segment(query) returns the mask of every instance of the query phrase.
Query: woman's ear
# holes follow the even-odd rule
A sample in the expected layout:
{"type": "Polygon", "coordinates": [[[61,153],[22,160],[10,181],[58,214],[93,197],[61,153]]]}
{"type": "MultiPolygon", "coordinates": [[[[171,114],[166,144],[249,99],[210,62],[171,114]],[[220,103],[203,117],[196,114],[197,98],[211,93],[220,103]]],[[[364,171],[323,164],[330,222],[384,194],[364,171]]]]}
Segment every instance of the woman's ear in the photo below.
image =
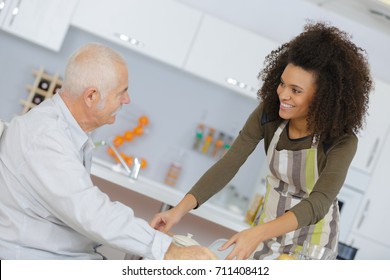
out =
{"type": "Polygon", "coordinates": [[[97,104],[100,100],[100,94],[96,88],[91,87],[86,89],[83,94],[84,101],[87,107],[91,108],[95,104],[97,104]]]}

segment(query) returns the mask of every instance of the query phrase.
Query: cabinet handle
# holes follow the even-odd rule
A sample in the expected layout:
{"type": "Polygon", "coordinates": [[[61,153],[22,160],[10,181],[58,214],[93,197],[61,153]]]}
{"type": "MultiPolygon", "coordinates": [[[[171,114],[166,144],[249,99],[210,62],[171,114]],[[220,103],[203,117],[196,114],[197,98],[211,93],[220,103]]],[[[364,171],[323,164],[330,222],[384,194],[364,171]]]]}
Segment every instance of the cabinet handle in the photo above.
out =
{"type": "Polygon", "coordinates": [[[22,0],[18,0],[18,1],[15,7],[13,8],[12,13],[11,19],[9,23],[9,26],[12,26],[14,22],[17,15],[18,15],[22,0]]]}
{"type": "Polygon", "coordinates": [[[367,200],[367,201],[364,208],[363,212],[358,223],[357,228],[357,229],[361,229],[360,228],[362,225],[365,219],[366,214],[368,211],[370,204],[370,200],[367,200]]]}
{"type": "Polygon", "coordinates": [[[231,77],[228,77],[225,79],[228,84],[234,86],[238,87],[242,89],[245,89],[252,92],[256,92],[256,89],[253,87],[243,82],[237,80],[231,77]]]}
{"type": "Polygon", "coordinates": [[[5,5],[6,5],[6,1],[4,0],[0,2],[0,15],[4,9],[5,5]]]}
{"type": "Polygon", "coordinates": [[[377,138],[376,139],[372,148],[368,159],[366,165],[367,169],[371,165],[377,151],[378,150],[378,146],[380,141],[379,140],[381,139],[377,138]]]}
{"type": "Polygon", "coordinates": [[[125,42],[126,42],[134,46],[142,48],[145,47],[145,44],[142,42],[125,34],[121,33],[114,33],[114,36],[125,42]]]}

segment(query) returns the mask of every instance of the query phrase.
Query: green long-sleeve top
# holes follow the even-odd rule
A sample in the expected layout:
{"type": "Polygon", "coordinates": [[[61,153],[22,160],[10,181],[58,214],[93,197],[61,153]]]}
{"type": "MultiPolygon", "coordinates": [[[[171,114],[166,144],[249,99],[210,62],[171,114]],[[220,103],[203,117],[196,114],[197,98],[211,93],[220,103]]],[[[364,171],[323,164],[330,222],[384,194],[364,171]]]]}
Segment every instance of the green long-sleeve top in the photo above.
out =
{"type": "MultiPolygon", "coordinates": [[[[304,199],[295,206],[290,209],[295,215],[298,221],[298,228],[316,223],[323,218],[328,211],[344,183],[350,164],[356,152],[358,141],[356,135],[344,135],[330,144],[326,144],[320,140],[317,153],[318,167],[319,177],[313,189],[308,198],[304,199]]],[[[194,195],[198,203],[198,207],[223,188],[232,179],[261,140],[264,140],[264,146],[266,153],[276,130],[282,121],[279,119],[275,121],[267,121],[267,116],[263,115],[262,105],[260,104],[250,115],[228,152],[206,172],[196,183],[188,193],[194,195]]],[[[312,143],[312,137],[310,136],[298,139],[288,139],[288,124],[280,136],[276,149],[279,150],[293,150],[295,151],[310,148],[312,143]]]]}

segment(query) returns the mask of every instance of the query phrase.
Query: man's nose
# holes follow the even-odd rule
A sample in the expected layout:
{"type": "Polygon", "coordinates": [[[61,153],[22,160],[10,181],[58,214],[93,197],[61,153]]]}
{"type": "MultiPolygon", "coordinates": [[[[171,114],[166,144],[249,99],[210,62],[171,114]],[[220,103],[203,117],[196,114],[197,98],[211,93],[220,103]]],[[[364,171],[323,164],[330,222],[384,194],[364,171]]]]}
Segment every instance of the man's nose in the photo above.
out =
{"type": "Polygon", "coordinates": [[[122,102],[124,104],[129,104],[131,100],[130,101],[130,97],[128,93],[128,91],[124,96],[122,102]]]}

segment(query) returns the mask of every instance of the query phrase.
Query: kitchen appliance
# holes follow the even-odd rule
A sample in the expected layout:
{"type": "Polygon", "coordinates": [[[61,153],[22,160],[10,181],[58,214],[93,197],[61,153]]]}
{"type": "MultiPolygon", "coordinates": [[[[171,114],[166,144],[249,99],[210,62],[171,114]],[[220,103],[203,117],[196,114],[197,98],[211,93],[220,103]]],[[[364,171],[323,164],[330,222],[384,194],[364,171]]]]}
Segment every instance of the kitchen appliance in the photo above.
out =
{"type": "Polygon", "coordinates": [[[340,260],[353,260],[355,257],[358,250],[358,248],[353,247],[346,244],[342,242],[339,242],[338,247],[338,252],[337,259],[340,260]]]}

